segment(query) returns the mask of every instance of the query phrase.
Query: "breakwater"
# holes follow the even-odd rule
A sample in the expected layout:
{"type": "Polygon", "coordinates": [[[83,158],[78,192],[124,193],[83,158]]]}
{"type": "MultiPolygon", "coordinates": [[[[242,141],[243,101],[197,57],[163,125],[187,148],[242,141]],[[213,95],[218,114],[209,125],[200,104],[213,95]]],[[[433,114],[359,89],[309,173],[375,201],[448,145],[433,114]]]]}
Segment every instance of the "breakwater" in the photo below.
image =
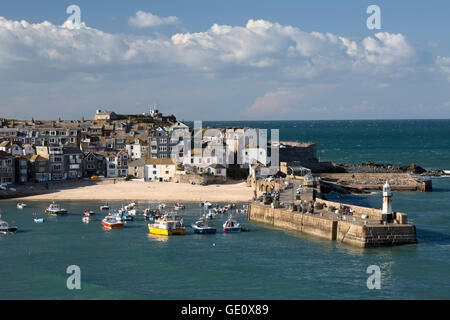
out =
{"type": "Polygon", "coordinates": [[[295,211],[295,205],[292,211],[285,208],[276,208],[256,202],[250,203],[247,216],[249,221],[254,221],[272,225],[279,228],[287,230],[293,230],[313,235],[333,241],[337,241],[362,248],[411,244],[417,243],[416,229],[414,225],[407,223],[407,215],[403,213],[393,213],[393,220],[388,223],[384,223],[381,219],[381,210],[350,205],[318,199],[314,206],[322,208],[314,210],[314,213],[306,213],[295,211]],[[351,208],[352,216],[345,215],[343,209],[347,210],[351,208]]]}

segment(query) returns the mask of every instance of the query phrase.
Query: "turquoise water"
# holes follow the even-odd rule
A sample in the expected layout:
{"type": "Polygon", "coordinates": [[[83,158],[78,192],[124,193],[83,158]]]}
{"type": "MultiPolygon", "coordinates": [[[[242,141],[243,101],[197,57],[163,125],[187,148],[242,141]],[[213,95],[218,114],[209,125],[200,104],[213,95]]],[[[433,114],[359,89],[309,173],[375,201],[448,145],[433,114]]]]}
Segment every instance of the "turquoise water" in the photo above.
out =
{"type": "Polygon", "coordinates": [[[358,164],[367,161],[389,163],[398,165],[416,163],[427,169],[450,169],[450,120],[348,120],[346,121],[264,121],[230,122],[216,121],[218,122],[204,121],[203,127],[211,126],[216,127],[244,126],[269,129],[279,129],[280,140],[307,141],[312,141],[316,143],[318,156],[324,161],[329,161],[358,164]]]}
{"type": "MultiPolygon", "coordinates": [[[[60,203],[71,213],[63,217],[48,217],[44,224],[34,224],[32,212],[44,210],[49,202],[29,202],[30,208],[18,210],[15,201],[0,202],[3,219],[21,229],[16,235],[0,235],[0,279],[4,285],[0,287],[0,299],[450,299],[450,178],[435,178],[433,182],[434,191],[430,193],[394,192],[393,204],[394,210],[409,213],[408,220],[416,225],[419,244],[382,248],[362,249],[300,233],[283,231],[255,223],[246,223],[244,214],[235,215],[241,222],[245,222],[252,231],[235,234],[195,235],[189,228],[187,236],[159,237],[149,236],[145,220],[128,222],[123,230],[104,231],[101,226],[101,213],[89,225],[80,222],[85,208],[97,211],[101,203],[92,201],[60,203]],[[81,269],[81,290],[68,290],[66,268],[70,265],[78,265],[81,269]],[[369,290],[365,284],[369,275],[365,272],[370,265],[378,265],[381,270],[381,290],[369,290]]],[[[359,122],[357,127],[344,122],[340,125],[333,123],[320,129],[316,122],[284,123],[280,134],[282,139],[294,139],[293,132],[299,128],[299,140],[312,140],[318,142],[318,150],[324,150],[327,160],[343,161],[350,159],[357,163],[375,158],[367,158],[372,154],[382,160],[397,163],[417,162],[427,168],[449,168],[449,121],[419,122],[414,126],[421,129],[401,137],[387,145],[379,141],[390,140],[394,134],[381,134],[391,127],[391,122],[377,123],[375,127],[368,127],[359,122]],[[366,139],[360,147],[354,145],[362,135],[366,139]],[[440,156],[427,156],[432,151],[440,156]],[[374,135],[365,135],[367,130],[374,135]]],[[[381,208],[381,194],[377,192],[368,195],[344,195],[330,194],[329,199],[381,208]]],[[[191,225],[203,210],[196,204],[188,204],[184,214],[186,225],[191,225]]],[[[412,126],[410,122],[395,122],[395,132],[405,132],[412,126]]],[[[226,216],[220,216],[213,223],[219,230],[226,216]]],[[[275,122],[268,125],[258,122],[258,126],[269,128],[277,126],[275,122]]],[[[149,203],[139,202],[140,209],[145,208],[149,203]]],[[[110,201],[114,208],[123,204],[110,201]]]]}

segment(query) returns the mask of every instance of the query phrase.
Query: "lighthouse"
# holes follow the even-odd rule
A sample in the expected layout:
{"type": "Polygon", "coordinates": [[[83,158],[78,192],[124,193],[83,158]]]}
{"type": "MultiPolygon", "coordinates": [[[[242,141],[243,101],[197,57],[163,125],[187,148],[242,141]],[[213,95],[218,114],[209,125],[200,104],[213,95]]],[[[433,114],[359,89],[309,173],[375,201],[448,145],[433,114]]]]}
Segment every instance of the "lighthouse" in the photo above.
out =
{"type": "Polygon", "coordinates": [[[383,187],[383,199],[382,216],[382,220],[387,222],[392,219],[392,196],[391,187],[388,181],[387,180],[383,187]]]}

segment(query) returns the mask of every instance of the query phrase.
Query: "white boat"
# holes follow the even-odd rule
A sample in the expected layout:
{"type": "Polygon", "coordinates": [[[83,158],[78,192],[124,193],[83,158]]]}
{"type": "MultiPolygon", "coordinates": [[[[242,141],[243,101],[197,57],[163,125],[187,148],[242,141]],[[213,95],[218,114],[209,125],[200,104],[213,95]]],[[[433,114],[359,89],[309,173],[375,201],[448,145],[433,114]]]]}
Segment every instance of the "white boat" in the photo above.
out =
{"type": "Polygon", "coordinates": [[[22,202],[17,204],[17,208],[22,209],[28,206],[26,205],[28,204],[26,204],[22,202]]]}
{"type": "Polygon", "coordinates": [[[158,209],[163,209],[167,206],[166,205],[165,203],[161,203],[161,205],[160,203],[158,207],[160,208],[158,209]]]}
{"type": "Polygon", "coordinates": [[[136,203],[135,202],[131,202],[131,203],[125,206],[125,210],[131,210],[135,208],[136,207],[136,203]]]}
{"type": "Polygon", "coordinates": [[[89,223],[90,221],[90,217],[88,216],[84,216],[82,219],[83,222],[85,223],[89,223]]]}
{"type": "Polygon", "coordinates": [[[240,223],[233,219],[231,215],[230,215],[223,225],[223,231],[226,232],[239,232],[241,231],[241,227],[240,223]]]}
{"type": "Polygon", "coordinates": [[[132,210],[128,210],[127,212],[129,215],[136,216],[137,212],[137,210],[135,209],[130,209],[132,210]]]}
{"type": "Polygon", "coordinates": [[[49,214],[50,215],[56,216],[63,215],[67,214],[67,210],[63,209],[60,205],[53,202],[46,210],[45,208],[45,212],[49,214]]]}
{"type": "Polygon", "coordinates": [[[102,211],[107,210],[111,209],[110,208],[107,202],[105,205],[100,206],[100,210],[102,211]]]}
{"type": "Polygon", "coordinates": [[[10,227],[8,223],[6,221],[0,220],[0,233],[4,234],[15,233],[17,232],[18,228],[16,227],[10,227]]]}
{"type": "Polygon", "coordinates": [[[176,203],[174,207],[174,210],[183,210],[185,209],[185,205],[181,203],[176,203]]]}
{"type": "Polygon", "coordinates": [[[44,218],[34,218],[34,222],[37,223],[44,223],[45,219],[44,221],[44,218]]]}

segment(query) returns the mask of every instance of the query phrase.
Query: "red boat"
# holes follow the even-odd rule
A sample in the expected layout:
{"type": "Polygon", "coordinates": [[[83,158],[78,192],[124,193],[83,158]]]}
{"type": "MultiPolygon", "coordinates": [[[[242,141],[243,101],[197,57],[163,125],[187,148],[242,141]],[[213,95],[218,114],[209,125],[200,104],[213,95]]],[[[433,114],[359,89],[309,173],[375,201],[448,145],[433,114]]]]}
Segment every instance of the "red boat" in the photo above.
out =
{"type": "Polygon", "coordinates": [[[122,220],[118,220],[116,217],[109,215],[102,220],[102,224],[104,228],[109,230],[116,229],[120,229],[124,227],[124,224],[122,220]]]}

